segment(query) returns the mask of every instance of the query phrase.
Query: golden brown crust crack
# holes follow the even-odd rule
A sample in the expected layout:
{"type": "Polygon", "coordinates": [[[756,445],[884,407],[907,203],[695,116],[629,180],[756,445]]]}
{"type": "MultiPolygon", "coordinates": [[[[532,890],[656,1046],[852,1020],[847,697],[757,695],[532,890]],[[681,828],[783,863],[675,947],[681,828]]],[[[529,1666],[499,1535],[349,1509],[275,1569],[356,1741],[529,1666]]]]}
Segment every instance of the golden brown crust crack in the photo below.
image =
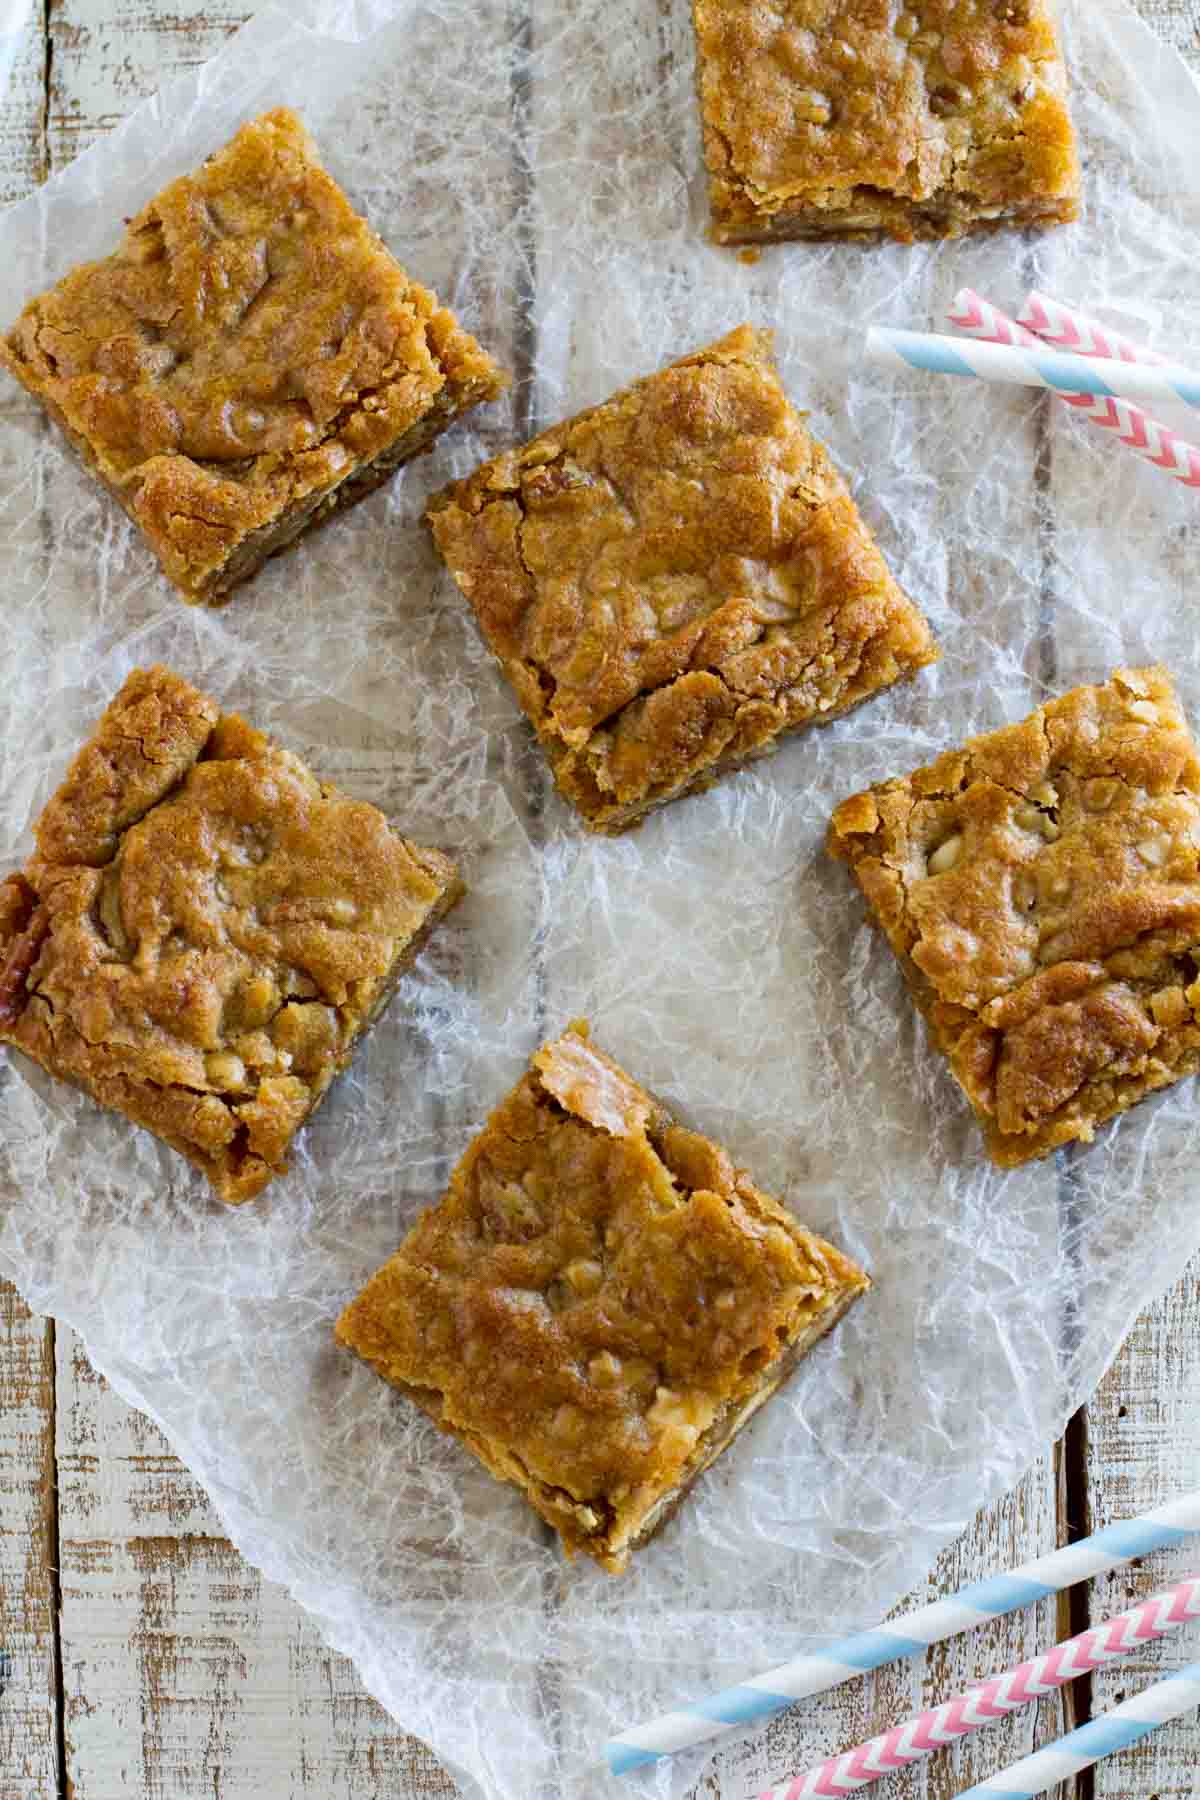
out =
{"type": "Polygon", "coordinates": [[[894,581],[835,468],[789,404],[773,365],[769,335],[746,326],[500,458],[435,497],[428,514],[434,538],[547,751],[559,787],[594,830],[619,832],[652,809],[765,751],[786,731],[831,719],[936,657],[925,619],[894,581]]]}
{"type": "Polygon", "coordinates": [[[1066,78],[1058,38],[1047,0],[910,0],[902,7],[876,0],[806,0],[783,13],[750,0],[693,0],[698,49],[699,95],[715,238],[730,243],[809,237],[942,237],[1009,224],[1049,226],[1076,217],[1080,169],[1066,99],[1066,78]]]}
{"type": "Polygon", "coordinates": [[[783,1375],[793,1353],[819,1337],[869,1284],[863,1272],[751,1184],[719,1145],[674,1123],[666,1109],[592,1045],[581,1022],[536,1054],[529,1071],[466,1151],[442,1200],[422,1215],[398,1251],[342,1314],[336,1335],[470,1447],[497,1476],[515,1482],[572,1553],[582,1549],[614,1573],[740,1421],[739,1409],[748,1408],[783,1375]]]}
{"type": "Polygon", "coordinates": [[[0,360],[46,407],[84,459],[136,521],[168,574],[188,599],[216,603],[304,527],[364,492],[463,411],[498,392],[505,380],[493,361],[428,291],[411,280],[320,165],[315,145],[294,113],[280,109],[249,123],[198,171],[169,185],[128,224],[121,248],[105,259],[75,268],[52,290],[30,302],[0,347],[0,360]]]}
{"type": "Polygon", "coordinates": [[[1107,685],[1074,689],[1018,724],[975,739],[923,769],[849,798],[833,813],[828,848],[851,865],[874,917],[891,942],[932,1034],[976,1110],[994,1161],[1011,1167],[1075,1140],[1091,1141],[1096,1125],[1200,1066],[1200,760],[1166,670],[1117,671],[1107,685]]]}
{"type": "Polygon", "coordinates": [[[318,781],[302,763],[165,668],[133,672],[74,761],[36,826],[38,852],[23,872],[0,885],[0,1038],[168,1142],[202,1169],[221,1199],[248,1200],[285,1168],[289,1141],[320,1100],[433,923],[458,900],[463,887],[449,859],[401,839],[376,809],[318,781]]]}

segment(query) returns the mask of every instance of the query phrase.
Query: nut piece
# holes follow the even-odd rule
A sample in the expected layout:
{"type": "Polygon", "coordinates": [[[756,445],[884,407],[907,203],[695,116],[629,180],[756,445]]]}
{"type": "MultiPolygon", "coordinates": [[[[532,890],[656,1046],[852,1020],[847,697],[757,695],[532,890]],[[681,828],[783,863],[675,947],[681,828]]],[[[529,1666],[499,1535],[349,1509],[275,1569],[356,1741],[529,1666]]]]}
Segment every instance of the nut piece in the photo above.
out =
{"type": "Polygon", "coordinates": [[[603,1283],[604,1273],[602,1265],[595,1260],[579,1258],[567,1265],[563,1272],[564,1279],[576,1294],[585,1297],[591,1296],[599,1290],[603,1283]]]}
{"type": "Polygon", "coordinates": [[[1101,812],[1110,808],[1118,792],[1119,782],[1106,776],[1088,779],[1083,785],[1082,792],[1084,804],[1090,811],[1101,812]]]}
{"type": "Polygon", "coordinates": [[[621,1378],[622,1367],[620,1359],[611,1352],[606,1350],[595,1354],[590,1360],[588,1366],[589,1377],[595,1386],[603,1388],[610,1388],[618,1384],[621,1378]]]}
{"type": "Polygon", "coordinates": [[[814,90],[806,90],[797,95],[793,104],[796,117],[807,122],[819,125],[829,124],[833,114],[832,105],[828,97],[814,90]]]}

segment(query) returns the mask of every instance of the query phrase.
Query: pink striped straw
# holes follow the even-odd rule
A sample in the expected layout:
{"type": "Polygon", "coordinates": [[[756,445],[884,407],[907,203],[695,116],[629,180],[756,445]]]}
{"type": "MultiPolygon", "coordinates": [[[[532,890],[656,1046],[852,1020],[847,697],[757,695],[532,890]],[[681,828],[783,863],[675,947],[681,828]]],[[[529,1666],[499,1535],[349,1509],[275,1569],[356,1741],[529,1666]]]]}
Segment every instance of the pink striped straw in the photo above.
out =
{"type": "Polygon", "coordinates": [[[1029,294],[1017,317],[1019,322],[1043,340],[1065,351],[1088,357],[1101,357],[1128,362],[1165,365],[1170,359],[1128,338],[1084,313],[1035,290],[1029,294]]]}
{"type": "MultiPolygon", "coordinates": [[[[1140,406],[1115,396],[1060,392],[1059,397],[1096,427],[1116,433],[1119,441],[1187,486],[1200,487],[1200,450],[1148,415],[1140,406]]],[[[951,323],[979,340],[1031,349],[1043,349],[1046,342],[967,287],[958,292],[947,314],[951,323]]],[[[1043,303],[1045,296],[1030,296],[1043,303]]]]}
{"type": "Polygon", "coordinates": [[[1095,1671],[1200,1617],[1200,1578],[1186,1578],[1168,1590],[1018,1666],[978,1683],[959,1695],[795,1777],[784,1787],[763,1789],[757,1800],[807,1800],[811,1795],[836,1800],[929,1755],[1060,1688],[1084,1673],[1095,1671]]]}

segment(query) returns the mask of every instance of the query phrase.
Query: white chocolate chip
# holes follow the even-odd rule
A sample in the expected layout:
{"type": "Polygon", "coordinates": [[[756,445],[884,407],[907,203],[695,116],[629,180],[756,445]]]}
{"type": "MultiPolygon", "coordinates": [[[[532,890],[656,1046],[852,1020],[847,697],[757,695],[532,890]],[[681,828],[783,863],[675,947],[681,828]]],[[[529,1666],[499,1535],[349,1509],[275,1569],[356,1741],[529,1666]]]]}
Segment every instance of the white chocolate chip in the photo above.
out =
{"type": "Polygon", "coordinates": [[[205,1070],[207,1078],[214,1088],[224,1091],[234,1091],[244,1087],[246,1080],[245,1066],[240,1057],[229,1052],[215,1052],[205,1055],[205,1070]]]}
{"type": "Polygon", "coordinates": [[[1162,867],[1166,862],[1169,855],[1169,845],[1163,838],[1143,840],[1137,847],[1137,854],[1151,867],[1162,867]]]}
{"type": "Polygon", "coordinates": [[[930,875],[936,875],[947,872],[955,866],[959,859],[963,845],[963,835],[956,833],[944,841],[928,858],[928,870],[930,875]]]}
{"type": "Polygon", "coordinates": [[[1148,700],[1138,699],[1129,703],[1127,710],[1129,715],[1141,723],[1148,725],[1157,724],[1159,720],[1159,714],[1155,705],[1148,700]]]}

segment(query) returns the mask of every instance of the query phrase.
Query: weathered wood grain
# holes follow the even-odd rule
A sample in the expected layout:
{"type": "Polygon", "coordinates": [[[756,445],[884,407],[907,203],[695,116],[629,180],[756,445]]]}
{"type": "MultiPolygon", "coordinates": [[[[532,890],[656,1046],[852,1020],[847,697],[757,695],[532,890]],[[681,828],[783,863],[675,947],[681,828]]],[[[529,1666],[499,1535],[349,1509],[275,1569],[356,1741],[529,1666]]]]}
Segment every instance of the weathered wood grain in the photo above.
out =
{"type": "MultiPolygon", "coordinates": [[[[56,1501],[54,1458],[54,1325],[32,1315],[14,1290],[0,1279],[0,1800],[46,1800],[59,1792],[56,1501]]],[[[46,176],[47,168],[44,125],[48,51],[41,0],[34,0],[11,39],[0,38],[0,205],[20,198],[46,176]]]]}
{"type": "Polygon", "coordinates": [[[58,1719],[56,1495],[54,1461],[54,1328],[49,1321],[33,1317],[12,1288],[0,1282],[0,1800],[43,1800],[58,1793],[58,1719]]]}
{"type": "Polygon", "coordinates": [[[126,116],[138,102],[185,69],[208,60],[255,8],[239,0],[210,0],[198,7],[176,6],[156,0],[48,0],[50,62],[46,114],[46,139],[50,170],[60,168],[126,116]]]}
{"type": "Polygon", "coordinates": [[[123,1404],[91,1367],[79,1338],[65,1329],[59,1335],[57,1433],[62,1610],[61,1630],[67,1774],[74,1800],[110,1800],[120,1794],[152,1800],[241,1800],[260,1795],[364,1800],[384,1792],[401,1800],[443,1800],[455,1790],[426,1748],[404,1734],[363,1691],[349,1663],[323,1645],[310,1619],[281,1591],[244,1562],[225,1537],[204,1495],[153,1424],[123,1404]]]}
{"type": "MultiPolygon", "coordinates": [[[[1200,1266],[1193,1262],[1178,1286],[1141,1316],[1087,1411],[1087,1480],[1091,1525],[1097,1528],[1196,1485],[1200,1456],[1200,1412],[1195,1399],[1200,1387],[1200,1266]]],[[[1200,1722],[1192,1715],[1162,1727],[1146,1740],[1095,1768],[1096,1800],[1125,1800],[1126,1796],[1163,1799],[1194,1792],[1200,1745],[1200,1722]]],[[[1091,1588],[1092,1617],[1096,1622],[1200,1569],[1195,1540],[1097,1580],[1091,1588]]],[[[1186,1633],[1161,1642],[1094,1679],[1094,1711],[1102,1711],[1200,1655],[1194,1634],[1186,1633]]]]}
{"type": "MultiPolygon", "coordinates": [[[[757,1742],[725,1753],[694,1791],[693,1800],[721,1800],[724,1793],[752,1793],[889,1727],[911,1714],[962,1691],[970,1682],[1033,1655],[1056,1636],[1056,1604],[1052,1598],[1033,1609],[1001,1619],[984,1630],[937,1645],[922,1658],[884,1668],[863,1680],[796,1706],[775,1720],[757,1742]]],[[[1059,1472],[1055,1455],[1048,1451],[1004,1500],[980,1512],[965,1533],[940,1556],[929,1577],[895,1608],[904,1611],[1054,1547],[1062,1529],[1059,1472]]],[[[890,1800],[946,1800],[1059,1734],[1069,1726],[1061,1697],[1019,1714],[894,1778],[882,1793],[890,1800]]]]}

